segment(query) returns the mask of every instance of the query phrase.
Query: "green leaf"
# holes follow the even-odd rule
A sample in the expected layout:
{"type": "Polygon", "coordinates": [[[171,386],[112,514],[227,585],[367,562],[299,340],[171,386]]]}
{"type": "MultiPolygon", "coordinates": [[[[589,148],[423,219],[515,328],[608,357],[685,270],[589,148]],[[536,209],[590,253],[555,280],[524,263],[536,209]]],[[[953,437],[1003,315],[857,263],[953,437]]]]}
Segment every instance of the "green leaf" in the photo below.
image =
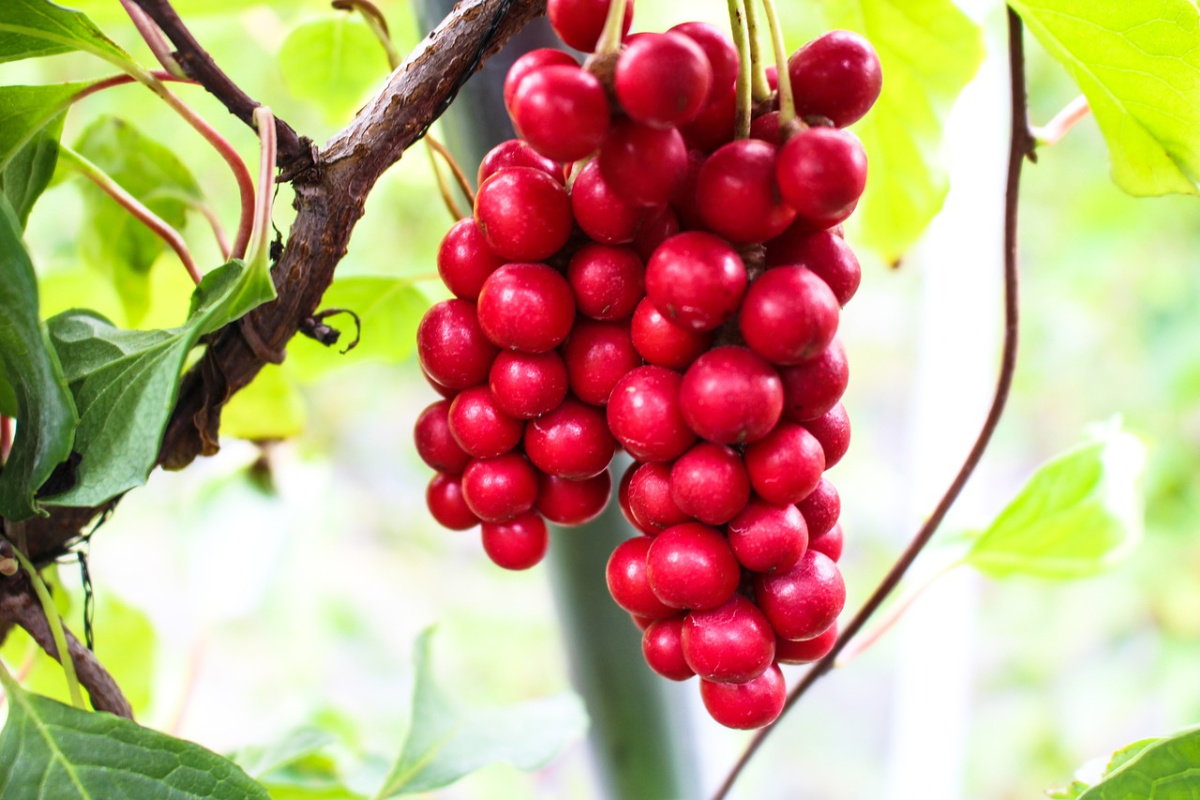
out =
{"type": "Polygon", "coordinates": [[[222,410],[220,426],[221,435],[255,441],[286,439],[300,434],[304,429],[307,413],[299,390],[279,366],[266,365],[250,384],[235,394],[222,410]]]}
{"type": "MultiPolygon", "coordinates": [[[[103,116],[90,125],[81,136],[76,149],[172,227],[182,228],[190,203],[202,200],[202,193],[194,177],[170,149],[145,136],[123,120],[103,116]]],[[[89,182],[84,187],[86,222],[81,236],[84,252],[90,263],[111,275],[126,307],[127,316],[132,324],[138,324],[149,306],[149,271],[165,247],[163,241],[98,187],[89,182]]]]}
{"type": "Polygon", "coordinates": [[[955,100],[977,71],[985,55],[981,29],[949,0],[820,0],[824,27],[853,30],[867,37],[879,54],[883,77],[882,94],[873,109],[853,128],[864,144],[869,160],[869,184],[850,222],[855,238],[890,263],[896,261],[913,245],[942,207],[949,189],[943,142],[943,128],[955,100]]]}
{"type": "Polygon", "coordinates": [[[367,25],[355,16],[339,13],[303,23],[289,33],[278,54],[279,66],[286,86],[296,98],[317,104],[330,122],[342,120],[359,108],[371,88],[379,84],[390,72],[385,52],[367,25]]]}
{"type": "Polygon", "coordinates": [[[12,522],[28,518],[41,511],[33,496],[59,464],[70,456],[78,417],[58,359],[48,340],[46,326],[39,320],[37,287],[32,264],[22,241],[18,220],[5,197],[0,194],[0,358],[6,389],[0,389],[0,404],[15,403],[18,425],[10,457],[0,477],[0,515],[12,522]]]}
{"type": "Polygon", "coordinates": [[[1078,796],[1080,800],[1129,800],[1133,798],[1152,800],[1182,800],[1196,797],[1196,788],[1200,783],[1200,728],[1193,728],[1171,737],[1141,741],[1116,754],[1103,780],[1078,796]]]}
{"type": "Polygon", "coordinates": [[[1110,150],[1113,179],[1121,189],[1135,196],[1155,196],[1171,193],[1197,193],[1200,176],[1200,143],[1194,133],[1200,125],[1200,47],[1200,12],[1194,0],[1143,0],[1127,3],[1107,3],[1088,0],[1014,0],[1011,4],[1048,52],[1066,67],[1086,97],[1110,150]]]}
{"type": "Polygon", "coordinates": [[[91,53],[119,66],[132,63],[130,56],[101,32],[89,18],[81,12],[43,0],[5,0],[0,5],[0,63],[79,50],[91,53]]]}
{"type": "Polygon", "coordinates": [[[302,381],[313,381],[337,367],[372,361],[399,363],[411,355],[415,347],[415,336],[421,317],[430,305],[430,300],[412,285],[411,279],[370,276],[336,278],[323,297],[322,309],[346,309],[357,314],[362,326],[360,343],[346,354],[340,352],[353,340],[356,331],[352,316],[338,315],[327,318],[326,322],[342,331],[338,344],[330,348],[308,338],[296,337],[289,345],[285,369],[302,381]]]}
{"type": "Polygon", "coordinates": [[[416,674],[411,727],[403,749],[375,800],[427,791],[447,785],[487,765],[505,761],[523,770],[535,769],[547,763],[569,742],[582,735],[587,725],[587,717],[579,698],[572,693],[524,702],[507,708],[491,710],[466,710],[436,683],[430,656],[431,630],[425,630],[417,640],[415,659],[416,674]]]}
{"type": "Polygon", "coordinates": [[[964,560],[994,578],[1018,574],[1055,579],[1069,579],[1099,573],[1127,554],[1140,541],[1142,533],[1142,506],[1139,480],[1145,461],[1144,448],[1135,437],[1114,427],[1102,432],[1098,438],[1053,459],[1038,469],[1017,496],[978,538],[964,560]]]}
{"type": "Polygon", "coordinates": [[[65,116],[65,109],[71,98],[88,85],[84,82],[46,86],[0,86],[0,188],[9,200],[23,226],[34,203],[50,182],[57,161],[58,149],[57,145],[65,116]]]}
{"type": "Polygon", "coordinates": [[[268,746],[247,748],[235,756],[234,760],[268,789],[272,800],[365,800],[364,796],[347,788],[334,759],[323,754],[336,740],[329,732],[311,727],[304,727],[291,732],[281,741],[268,746]]]}
{"type": "Polygon", "coordinates": [[[0,736],[0,795],[7,800],[110,800],[114,798],[136,798],[140,800],[269,800],[269,794],[233,763],[196,744],[170,737],[107,713],[84,712],[22,690],[5,670],[0,675],[9,703],[8,719],[0,736]]]}
{"type": "Polygon", "coordinates": [[[179,382],[188,354],[201,337],[237,319],[252,308],[275,297],[269,274],[235,260],[206,275],[193,294],[191,313],[186,323],[178,329],[144,331],[119,329],[100,316],[85,310],[69,311],[49,319],[50,337],[64,365],[64,371],[81,416],[75,448],[82,456],[73,488],[46,500],[51,505],[92,506],[143,483],[156,462],[159,445],[177,395],[179,382]]]}

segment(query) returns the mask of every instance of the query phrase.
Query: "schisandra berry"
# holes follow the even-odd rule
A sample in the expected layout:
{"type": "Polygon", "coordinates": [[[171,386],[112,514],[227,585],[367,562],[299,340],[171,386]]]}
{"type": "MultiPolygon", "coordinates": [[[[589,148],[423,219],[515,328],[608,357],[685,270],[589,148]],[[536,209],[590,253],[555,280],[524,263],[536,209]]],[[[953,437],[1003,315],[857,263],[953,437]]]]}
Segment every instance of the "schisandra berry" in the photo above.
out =
{"type": "Polygon", "coordinates": [[[709,229],[733,242],[741,243],[764,242],[782,233],[795,220],[796,212],[780,198],[775,178],[776,146],[757,139],[745,139],[732,142],[719,148],[708,158],[698,177],[697,192],[700,215],[709,229]]]}
{"type": "Polygon", "coordinates": [[[683,370],[711,346],[714,334],[710,331],[697,331],[674,324],[663,315],[648,297],[641,300],[634,312],[631,324],[632,341],[639,354],[649,363],[675,370],[683,370]]]}
{"type": "Polygon", "coordinates": [[[831,231],[812,232],[811,227],[801,221],[767,244],[766,251],[766,262],[768,267],[792,265],[805,267],[822,279],[834,294],[839,304],[844,307],[855,294],[861,281],[861,269],[858,261],[851,249],[840,236],[831,231]]]}
{"type": "Polygon", "coordinates": [[[787,266],[769,270],[750,286],[742,306],[739,319],[742,333],[749,347],[769,362],[782,365],[798,364],[817,355],[827,348],[835,335],[839,319],[839,305],[831,290],[818,276],[803,267],[787,266]]]}
{"type": "Polygon", "coordinates": [[[646,293],[660,313],[678,326],[697,331],[710,331],[718,327],[735,313],[746,290],[747,280],[745,265],[730,245],[719,237],[703,232],[685,232],[672,237],[661,244],[650,258],[646,270],[646,293]]]}
{"type": "Polygon", "coordinates": [[[826,478],[822,478],[813,491],[796,505],[804,516],[810,537],[810,542],[823,535],[834,526],[840,515],[840,497],[834,485],[826,478]]]}
{"type": "Polygon", "coordinates": [[[711,87],[706,102],[711,102],[734,86],[740,62],[736,48],[730,38],[713,25],[703,22],[694,21],[679,24],[669,29],[668,33],[685,35],[701,48],[709,62],[712,75],[711,87]]]}
{"type": "Polygon", "coordinates": [[[647,558],[649,550],[655,539],[648,536],[639,536],[621,543],[612,553],[606,566],[606,580],[610,594],[619,606],[632,614],[653,619],[665,619],[679,615],[679,609],[664,604],[651,589],[647,573],[647,558]]]}
{"type": "Polygon", "coordinates": [[[779,372],[784,392],[784,413],[788,419],[802,423],[817,419],[829,411],[841,398],[849,382],[849,369],[843,346],[835,339],[827,348],[814,358],[792,366],[780,367],[779,372]]]}
{"type": "Polygon", "coordinates": [[[651,462],[633,466],[628,487],[628,507],[636,526],[648,533],[656,534],[667,528],[691,521],[691,517],[680,508],[673,498],[671,479],[672,467],[662,462],[651,462]]]}
{"type": "Polygon", "coordinates": [[[825,468],[827,470],[839,462],[848,450],[851,436],[850,420],[842,403],[837,403],[834,407],[818,418],[804,422],[803,426],[818,440],[824,454],[825,468]]]}
{"type": "Polygon", "coordinates": [[[480,164],[477,176],[477,185],[481,185],[490,177],[501,170],[520,167],[532,168],[543,172],[560,183],[565,183],[563,169],[558,163],[536,152],[528,142],[517,139],[510,139],[499,144],[486,154],[480,164]]]}
{"type": "MultiPolygon", "coordinates": [[[[566,44],[575,49],[589,53],[595,49],[604,27],[611,0],[548,0],[546,9],[553,29],[566,44]]],[[[632,21],[633,9],[633,1],[626,3],[622,27],[622,35],[628,32],[632,21]]]]}
{"type": "Polygon", "coordinates": [[[419,324],[417,334],[418,354],[422,368],[431,381],[451,390],[461,390],[485,381],[498,349],[487,337],[480,325],[474,304],[457,298],[440,302],[431,307],[419,324]]]}
{"type": "Polygon", "coordinates": [[[437,269],[442,281],[453,294],[462,299],[475,302],[485,280],[506,262],[492,252],[473,218],[466,218],[457,222],[443,238],[437,257],[437,269]]]}
{"type": "Polygon", "coordinates": [[[638,461],[669,461],[679,456],[695,441],[696,436],[686,423],[680,407],[680,389],[683,378],[677,373],[659,366],[644,366],[631,371],[617,383],[610,395],[607,410],[608,428],[629,454],[638,461]]]}
{"type": "Polygon", "coordinates": [[[606,183],[626,201],[636,206],[655,207],[667,202],[686,173],[688,157],[683,138],[676,128],[654,128],[626,119],[614,122],[599,152],[599,167],[606,183]]]}
{"type": "Polygon", "coordinates": [[[771,573],[789,570],[797,564],[809,545],[807,527],[803,517],[798,508],[790,504],[773,504],[756,498],[751,500],[740,513],[731,520],[727,527],[728,540],[736,558],[748,570],[761,573],[771,573]]]}
{"type": "Polygon", "coordinates": [[[628,323],[579,320],[561,349],[568,373],[572,393],[586,403],[597,406],[606,405],[613,388],[622,377],[643,364],[631,340],[628,323]]]}
{"type": "Polygon", "coordinates": [[[718,525],[726,523],[745,507],[750,497],[750,480],[740,455],[729,447],[702,441],[679,457],[671,469],[670,482],[672,499],[684,513],[709,525],[718,525]]]}
{"type": "Polygon", "coordinates": [[[474,460],[465,468],[462,479],[462,494],[467,506],[476,516],[485,521],[503,521],[530,510],[533,506],[538,492],[537,472],[521,454],[507,453],[494,458],[474,460]]]}
{"type": "Polygon", "coordinates": [[[613,245],[632,242],[638,234],[648,210],[628,202],[606,182],[601,172],[598,160],[594,159],[587,163],[574,179],[570,199],[575,220],[584,233],[597,243],[613,245]]]}
{"type": "Polygon", "coordinates": [[[684,35],[668,33],[660,34],[649,33],[640,36],[629,44],[620,55],[616,65],[614,85],[617,98],[625,112],[632,118],[646,125],[664,128],[686,123],[695,117],[709,98],[713,77],[711,64],[704,51],[695,41],[684,35]]]}
{"type": "Polygon", "coordinates": [[[569,198],[562,184],[540,170],[527,167],[516,167],[498,171],[481,185],[476,196],[474,216],[488,244],[496,254],[510,261],[538,261],[554,254],[568,241],[573,223],[569,198]]]}
{"type": "Polygon", "coordinates": [[[605,422],[604,410],[568,398],[557,409],[528,423],[525,430],[524,447],[529,459],[540,469],[548,474],[575,480],[583,480],[594,476],[606,469],[615,451],[615,441],[605,422]]]}
{"type": "Polygon", "coordinates": [[[800,217],[822,228],[828,228],[846,219],[853,211],[865,187],[867,174],[867,158],[861,143],[852,132],[832,128],[814,127],[800,132],[780,148],[776,162],[776,179],[779,191],[783,198],[800,217]]]}
{"type": "Polygon", "coordinates": [[[797,503],[808,497],[818,485],[825,467],[823,451],[818,440],[802,426],[792,423],[782,423],[762,439],[747,446],[745,452],[745,463],[751,483],[756,493],[765,500],[781,505],[797,503]]]}
{"type": "Polygon", "coordinates": [[[499,347],[533,353],[547,352],[561,344],[571,330],[575,308],[571,287],[561,273],[541,263],[510,263],[495,271],[485,282],[480,292],[478,308],[479,323],[490,340],[499,347]]]}
{"type": "Polygon", "coordinates": [[[837,640],[838,634],[838,627],[836,623],[823,633],[810,639],[795,641],[777,638],[776,643],[776,662],[783,664],[806,664],[815,662],[826,656],[833,648],[837,640]]]}
{"type": "Polygon", "coordinates": [[[429,405],[418,418],[414,428],[415,443],[418,454],[425,463],[436,471],[454,476],[460,475],[472,457],[458,445],[451,432],[448,421],[448,413],[451,405],[450,401],[445,399],[429,405]]]}
{"type": "Polygon", "coordinates": [[[844,544],[844,537],[842,527],[836,523],[833,527],[810,542],[810,548],[825,555],[836,563],[841,557],[844,544]]]}
{"type": "Polygon", "coordinates": [[[620,320],[630,317],[645,294],[644,275],[645,269],[641,259],[632,248],[597,244],[584,245],[572,258],[567,269],[567,277],[574,293],[576,309],[582,315],[600,320],[620,320]]]}
{"type": "Polygon", "coordinates": [[[771,666],[775,653],[775,633],[767,619],[752,600],[740,594],[734,594],[725,604],[707,611],[692,610],[685,619],[682,631],[682,648],[687,665],[704,680],[726,683],[744,683],[760,675],[771,666]]]}
{"type": "Polygon", "coordinates": [[[783,388],[777,372],[761,358],[746,348],[734,346],[726,346],[709,351],[696,360],[684,376],[679,389],[679,407],[688,426],[707,441],[728,444],[743,444],[756,441],[767,435],[779,421],[783,408],[783,388]]]}
{"type": "Polygon", "coordinates": [[[654,538],[647,553],[646,576],[654,595],[669,607],[705,610],[721,606],[734,595],[740,580],[740,568],[724,536],[716,529],[697,523],[686,523],[669,528],[654,538]]]}
{"type": "Polygon", "coordinates": [[[471,388],[460,393],[452,402],[448,411],[448,428],[454,439],[464,451],[474,458],[490,458],[506,453],[520,442],[524,428],[523,422],[503,412],[499,407],[490,389],[486,385],[471,388]]]}
{"type": "MultiPolygon", "coordinates": [[[[503,94],[505,105],[511,115],[513,111],[513,103],[518,87],[525,77],[542,67],[556,65],[578,66],[578,62],[569,54],[556,48],[541,48],[527,52],[516,59],[510,68],[506,76],[503,88],[503,94]]],[[[483,182],[482,176],[478,184],[483,182]]]]}
{"type": "Polygon", "coordinates": [[[544,521],[538,514],[530,512],[503,522],[483,522],[481,533],[483,548],[491,560],[499,566],[511,570],[524,570],[532,567],[541,561],[548,549],[548,531],[544,521]]]}
{"type": "Polygon", "coordinates": [[[817,115],[826,117],[839,127],[846,127],[864,116],[879,96],[882,86],[882,77],[878,57],[869,42],[857,34],[847,31],[831,31],[809,42],[789,58],[788,71],[793,90],[796,110],[800,116],[817,115]]]}
{"type": "Polygon", "coordinates": [[[438,472],[431,480],[426,491],[426,502],[431,514],[440,525],[451,530],[466,530],[480,524],[480,520],[466,503],[463,495],[461,479],[438,472]]]}
{"type": "Polygon", "coordinates": [[[676,681],[686,680],[696,674],[684,658],[682,643],[682,633],[685,617],[681,615],[666,619],[653,621],[644,630],[642,641],[642,653],[649,667],[661,676],[676,681]]]}
{"type": "Polygon", "coordinates": [[[606,470],[591,478],[575,481],[543,473],[539,473],[539,488],[535,509],[544,517],[554,523],[565,526],[578,526],[592,520],[602,512],[611,497],[612,481],[610,473],[606,470]]]}
{"type": "Polygon", "coordinates": [[[592,153],[603,141],[609,125],[609,108],[604,88],[596,77],[578,66],[552,65],[536,69],[523,78],[514,94],[512,110],[516,129],[538,153],[553,160],[567,162],[578,160],[592,153]]]}
{"type": "Polygon", "coordinates": [[[845,604],[846,595],[844,583],[836,564],[825,555],[810,548],[794,568],[786,572],[755,577],[754,588],[757,603],[776,633],[783,638],[793,640],[809,639],[820,635],[833,625],[845,604]]]}
{"type": "Polygon", "coordinates": [[[531,419],[549,412],[560,406],[568,393],[568,376],[567,369],[560,355],[555,351],[540,353],[527,353],[512,351],[502,351],[496,357],[489,372],[489,383],[496,405],[508,415],[521,419],[531,419]]]}
{"type": "Polygon", "coordinates": [[[779,666],[772,665],[758,677],[741,684],[723,683],[701,680],[700,685],[701,698],[710,716],[724,726],[737,729],[750,729],[761,728],[774,722],[782,711],[786,698],[786,685],[779,666]]]}

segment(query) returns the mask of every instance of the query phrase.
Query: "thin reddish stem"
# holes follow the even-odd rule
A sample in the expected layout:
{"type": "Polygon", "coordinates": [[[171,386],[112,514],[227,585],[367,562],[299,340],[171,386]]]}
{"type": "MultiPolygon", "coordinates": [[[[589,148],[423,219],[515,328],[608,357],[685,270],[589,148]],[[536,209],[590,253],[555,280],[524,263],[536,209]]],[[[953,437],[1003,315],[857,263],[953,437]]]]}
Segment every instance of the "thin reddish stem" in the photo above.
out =
{"type": "Polygon", "coordinates": [[[186,75],[174,57],[172,51],[163,34],[154,22],[146,15],[144,11],[130,0],[120,0],[122,6],[156,59],[171,76],[186,79],[186,75]]]}
{"type": "MultiPolygon", "coordinates": [[[[71,105],[91,95],[112,87],[135,83],[139,80],[130,74],[119,74],[96,82],[89,85],[65,102],[64,107],[71,105]]],[[[162,70],[156,70],[148,73],[160,81],[184,83],[196,85],[196,81],[186,78],[176,77],[162,70]]]]}
{"type": "Polygon", "coordinates": [[[469,204],[473,207],[475,203],[475,193],[462,169],[445,145],[428,133],[425,138],[430,148],[442,158],[450,169],[469,204]]]}
{"type": "Polygon", "coordinates": [[[231,246],[223,226],[214,209],[206,203],[196,202],[191,206],[205,217],[213,231],[214,236],[223,259],[228,260],[231,255],[231,246]]]}
{"type": "Polygon", "coordinates": [[[260,106],[253,111],[253,117],[260,136],[260,163],[258,191],[254,207],[250,259],[266,258],[269,251],[269,240],[271,228],[271,207],[274,194],[274,175],[276,166],[277,140],[274,115],[268,107],[260,106]]]}
{"type": "MultiPolygon", "coordinates": [[[[1023,27],[1019,16],[1009,7],[1008,20],[1012,111],[1004,228],[1004,294],[1005,312],[1004,341],[999,374],[992,404],[976,440],[954,480],[907,548],[863,606],[845,627],[831,651],[811,668],[789,694],[782,713],[787,713],[815,682],[831,670],[838,656],[899,584],[909,568],[930,541],[981,459],[1000,421],[1011,387],[1016,364],[1019,315],[1017,247],[1017,216],[1021,169],[1025,158],[1032,158],[1036,143],[1029,128],[1022,34],[1023,27]]],[[[727,796],[735,781],[775,727],[760,730],[751,742],[712,799],[721,800],[727,796]]]]}
{"type": "Polygon", "coordinates": [[[1048,146],[1057,143],[1078,123],[1086,117],[1091,111],[1090,106],[1086,98],[1081,95],[1066,106],[1049,122],[1044,126],[1033,129],[1033,133],[1039,145],[1048,146]]]}
{"type": "Polygon", "coordinates": [[[455,221],[464,219],[466,215],[454,196],[452,189],[439,163],[436,152],[431,142],[431,137],[427,135],[424,139],[426,143],[426,150],[439,192],[444,205],[455,221]]]}

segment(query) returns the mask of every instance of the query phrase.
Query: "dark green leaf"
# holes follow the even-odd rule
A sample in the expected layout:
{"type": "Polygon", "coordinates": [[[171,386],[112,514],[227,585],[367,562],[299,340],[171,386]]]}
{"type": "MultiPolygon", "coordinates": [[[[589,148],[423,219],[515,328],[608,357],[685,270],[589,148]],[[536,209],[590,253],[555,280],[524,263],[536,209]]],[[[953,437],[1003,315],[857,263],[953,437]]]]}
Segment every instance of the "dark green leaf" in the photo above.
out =
{"type": "Polygon", "coordinates": [[[869,158],[869,177],[866,191],[851,222],[856,238],[888,262],[895,261],[911,247],[943,206],[949,187],[943,150],[943,127],[956,98],[975,74],[985,55],[981,30],[949,0],[821,0],[824,27],[853,30],[866,36],[878,51],[883,73],[883,91],[873,110],[852,128],[862,140],[869,158]]]}
{"type": "Polygon", "coordinates": [[[1200,12],[1194,0],[1141,0],[1137,2],[1109,3],[1086,0],[1015,0],[1011,4],[1044,47],[1065,66],[1085,94],[1110,150],[1113,179],[1125,191],[1136,196],[1155,196],[1174,192],[1196,194],[1200,178],[1200,143],[1195,132],[1200,126],[1200,47],[1200,12]]]}
{"type": "Polygon", "coordinates": [[[0,86],[0,188],[9,200],[23,226],[33,204],[50,182],[57,161],[58,149],[57,145],[62,129],[66,106],[71,98],[89,84],[83,83],[44,86],[0,86]]]}
{"type": "Polygon", "coordinates": [[[251,268],[235,260],[208,274],[194,292],[191,315],[183,327],[171,330],[136,331],[116,328],[103,318],[88,311],[68,311],[49,320],[51,339],[58,353],[81,417],[74,449],[82,455],[74,487],[45,501],[54,505],[96,505],[144,482],[155,463],[161,438],[177,396],[179,380],[188,354],[202,336],[242,316],[250,309],[275,297],[269,275],[262,269],[251,268]]]}
{"type": "MultiPolygon", "coordinates": [[[[84,132],[77,145],[79,153],[100,168],[139,201],[173,227],[182,228],[190,203],[203,198],[199,186],[186,167],[170,149],[145,136],[123,120],[105,116],[97,120],[84,132]]],[[[82,235],[82,245],[89,262],[113,276],[131,324],[138,324],[148,307],[150,269],[165,247],[160,239],[99,188],[89,182],[84,188],[87,219],[82,235]]]]}
{"type": "Polygon", "coordinates": [[[123,798],[142,800],[269,800],[269,794],[233,763],[193,743],[170,737],[107,713],[85,712],[23,691],[7,673],[0,673],[9,702],[8,718],[0,737],[0,795],[7,800],[112,800],[123,798]]]}
{"type": "Polygon", "coordinates": [[[361,105],[369,90],[387,76],[389,69],[386,55],[380,44],[366,24],[356,16],[341,13],[301,24],[288,34],[279,53],[279,65],[286,85],[297,98],[317,104],[331,121],[342,120],[361,105]]]}
{"type": "Polygon", "coordinates": [[[426,791],[447,785],[483,767],[496,762],[507,762],[523,770],[535,769],[547,763],[568,743],[582,734],[587,724],[587,717],[578,696],[567,694],[529,701],[507,708],[491,710],[467,710],[453,699],[437,684],[430,656],[431,630],[426,630],[417,640],[415,660],[416,672],[412,720],[407,740],[399,757],[376,796],[377,800],[426,791]]]}
{"type": "Polygon", "coordinates": [[[1128,553],[1142,538],[1142,506],[1139,480],[1145,460],[1142,444],[1133,436],[1114,428],[1103,432],[1099,438],[1057,457],[1039,468],[1012,502],[978,538],[964,560],[994,578],[1018,574],[1064,579],[1086,576],[1101,571],[1128,553]]]}
{"type": "Polygon", "coordinates": [[[15,416],[19,421],[11,454],[0,477],[0,516],[15,521],[33,516],[41,510],[33,497],[57,465],[69,456],[78,419],[58,358],[49,345],[45,325],[39,320],[37,287],[32,264],[21,239],[19,223],[6,198],[0,194],[0,356],[6,388],[0,390],[0,405],[16,404],[15,416]]]}
{"type": "Polygon", "coordinates": [[[87,16],[78,11],[60,6],[46,0],[4,0],[0,5],[0,63],[79,50],[91,53],[118,65],[132,63],[129,55],[102,33],[87,16]]]}
{"type": "Polygon", "coordinates": [[[1197,788],[1200,784],[1200,728],[1194,728],[1171,737],[1141,741],[1116,754],[1103,780],[1078,796],[1080,800],[1189,800],[1197,796],[1197,788]]]}

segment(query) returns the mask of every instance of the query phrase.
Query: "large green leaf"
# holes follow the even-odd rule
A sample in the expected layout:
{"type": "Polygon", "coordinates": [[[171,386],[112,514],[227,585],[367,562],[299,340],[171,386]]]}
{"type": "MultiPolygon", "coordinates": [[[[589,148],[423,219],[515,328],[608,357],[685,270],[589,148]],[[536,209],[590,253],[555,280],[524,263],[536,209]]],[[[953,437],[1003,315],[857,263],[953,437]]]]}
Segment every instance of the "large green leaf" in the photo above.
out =
{"type": "Polygon", "coordinates": [[[0,86],[0,186],[23,225],[33,204],[50,182],[57,161],[58,143],[65,115],[65,108],[71,98],[89,84],[83,82],[45,86],[0,86]]]}
{"type": "Polygon", "coordinates": [[[331,121],[341,121],[358,108],[371,88],[381,82],[389,72],[386,54],[366,24],[356,16],[339,13],[303,23],[290,32],[279,51],[279,66],[286,85],[297,98],[316,103],[331,121]]]}
{"type": "Polygon", "coordinates": [[[1113,754],[1100,781],[1090,787],[1083,781],[1076,780],[1067,788],[1051,794],[1052,797],[1074,800],[1192,800],[1197,797],[1197,788],[1200,784],[1200,728],[1192,728],[1170,737],[1146,739],[1134,743],[1113,754]]]}
{"type": "Polygon", "coordinates": [[[7,721],[0,735],[0,795],[7,800],[105,800],[130,797],[139,800],[269,800],[268,793],[231,762],[194,743],[176,739],[107,713],[84,712],[22,690],[5,670],[0,672],[9,707],[7,721]]]}
{"type": "Polygon", "coordinates": [[[415,348],[415,336],[421,317],[430,305],[430,300],[412,285],[411,279],[373,276],[351,276],[335,279],[322,300],[322,309],[346,309],[357,314],[362,326],[360,343],[346,354],[341,351],[353,340],[356,330],[352,317],[347,314],[330,317],[325,321],[343,332],[336,346],[327,347],[307,338],[297,337],[289,344],[285,369],[303,381],[311,381],[337,367],[370,361],[397,363],[409,357],[415,348]]]}
{"type": "MultiPolygon", "coordinates": [[[[202,193],[194,177],[170,149],[149,138],[124,121],[113,117],[103,117],[91,124],[81,137],[76,148],[82,155],[101,169],[144,205],[176,229],[183,226],[190,203],[202,199],[202,193]]],[[[82,244],[88,260],[111,275],[125,305],[128,318],[133,325],[139,323],[149,304],[149,271],[165,247],[163,241],[99,188],[89,182],[84,188],[87,219],[82,235],[82,244]]]]}
{"type": "Polygon", "coordinates": [[[340,773],[336,760],[324,753],[336,742],[332,735],[318,728],[307,727],[292,731],[282,740],[267,746],[247,748],[235,756],[235,761],[267,788],[272,800],[365,800],[364,796],[349,789],[340,773]]]}
{"type": "Polygon", "coordinates": [[[853,128],[863,142],[869,158],[868,187],[851,222],[855,238],[888,262],[896,261],[911,247],[943,206],[949,188],[943,144],[943,127],[956,98],[975,74],[984,56],[981,30],[949,0],[819,0],[825,27],[853,30],[866,36],[878,51],[883,73],[883,90],[874,108],[853,128]]]}
{"type": "Polygon", "coordinates": [[[1114,428],[1104,431],[1101,436],[1054,459],[1039,468],[1011,503],[977,539],[964,560],[994,578],[1017,574],[1066,579],[1090,575],[1105,569],[1126,554],[1140,541],[1142,533],[1142,505],[1139,481],[1145,459],[1143,447],[1134,436],[1114,428]]]}
{"type": "Polygon", "coordinates": [[[6,198],[0,194],[0,366],[0,382],[7,386],[0,394],[5,404],[15,401],[18,426],[10,457],[0,477],[0,516],[14,521],[28,518],[39,512],[34,493],[70,454],[78,417],[57,356],[48,344],[46,326],[39,320],[37,287],[32,264],[22,241],[19,223],[6,198]]]}
{"type": "Polygon", "coordinates": [[[79,50],[92,53],[115,64],[121,65],[131,63],[129,55],[113,42],[83,13],[43,0],[4,0],[0,5],[0,63],[79,50]]]}
{"type": "Polygon", "coordinates": [[[436,681],[430,655],[431,630],[427,630],[418,638],[415,659],[416,673],[412,719],[407,740],[399,757],[376,796],[377,800],[426,791],[447,785],[484,766],[497,762],[508,762],[523,770],[535,769],[547,763],[569,742],[581,735],[587,724],[587,717],[578,696],[567,694],[529,701],[511,707],[493,710],[468,710],[452,699],[436,681]]]}
{"type": "Polygon", "coordinates": [[[189,353],[202,336],[238,318],[257,305],[274,297],[273,287],[265,270],[252,268],[235,260],[208,274],[194,292],[189,320],[178,329],[143,331],[119,329],[100,316],[85,310],[69,311],[49,319],[50,334],[81,415],[74,449],[82,455],[74,487],[45,501],[53,505],[92,506],[143,483],[156,462],[159,445],[177,395],[180,377],[189,353]]]}
{"type": "Polygon", "coordinates": [[[1014,0],[1011,4],[1044,47],[1067,68],[1086,97],[1110,149],[1113,179],[1125,191],[1136,196],[1154,196],[1175,192],[1196,194],[1200,177],[1200,139],[1195,135],[1200,123],[1200,11],[1194,0],[1142,0],[1118,3],[1083,0],[1014,0]]]}

